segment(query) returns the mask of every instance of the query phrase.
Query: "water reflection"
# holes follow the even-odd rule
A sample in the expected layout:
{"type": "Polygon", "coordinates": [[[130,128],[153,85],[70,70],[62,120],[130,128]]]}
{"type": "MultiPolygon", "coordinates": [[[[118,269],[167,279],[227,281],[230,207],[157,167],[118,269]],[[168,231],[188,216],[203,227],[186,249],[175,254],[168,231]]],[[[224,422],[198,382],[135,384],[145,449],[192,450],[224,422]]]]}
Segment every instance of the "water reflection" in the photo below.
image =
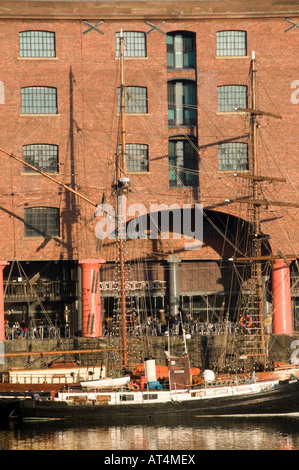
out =
{"type": "Polygon", "coordinates": [[[13,422],[0,426],[0,446],[7,450],[161,450],[299,450],[299,415],[284,417],[199,418],[187,423],[180,423],[176,425],[167,423],[161,423],[130,425],[99,426],[72,425],[62,422],[37,422],[23,423],[13,422]]]}

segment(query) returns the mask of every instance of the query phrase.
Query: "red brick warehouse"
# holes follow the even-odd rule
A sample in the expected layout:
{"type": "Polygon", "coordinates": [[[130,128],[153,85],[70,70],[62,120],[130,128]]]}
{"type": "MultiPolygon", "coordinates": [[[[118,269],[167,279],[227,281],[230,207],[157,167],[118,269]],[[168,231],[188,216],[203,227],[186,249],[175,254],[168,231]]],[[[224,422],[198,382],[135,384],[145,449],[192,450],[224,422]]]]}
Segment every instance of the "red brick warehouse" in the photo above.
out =
{"type": "Polygon", "coordinates": [[[256,58],[257,109],[267,113],[259,116],[257,146],[259,175],[265,177],[259,186],[262,243],[264,292],[267,297],[267,310],[282,309],[281,316],[292,316],[291,326],[279,325],[279,332],[286,333],[299,328],[298,251],[298,148],[299,70],[297,64],[299,37],[298,2],[279,3],[268,0],[259,5],[252,1],[227,2],[205,1],[57,1],[1,1],[0,111],[1,160],[0,249],[3,266],[5,311],[12,308],[16,321],[42,325],[47,319],[70,327],[71,334],[101,335],[105,319],[111,316],[116,295],[115,240],[97,240],[95,229],[99,219],[92,204],[11,158],[11,154],[36,167],[58,182],[70,187],[96,204],[113,202],[114,163],[120,140],[119,87],[120,83],[119,34],[123,31],[125,41],[126,135],[129,174],[131,185],[128,204],[142,204],[149,213],[151,204],[202,205],[204,211],[202,248],[186,251],[184,239],[149,239],[127,240],[128,256],[131,260],[135,307],[144,320],[151,305],[156,316],[161,308],[175,316],[180,305],[200,322],[218,323],[228,318],[234,323],[241,292],[249,295],[248,263],[235,260],[249,255],[249,243],[252,230],[252,205],[234,201],[249,198],[252,192],[252,140],[249,112],[252,94],[250,71],[253,50],[256,58]],[[97,328],[86,327],[84,312],[93,301],[97,328]],[[98,282],[99,290],[93,291],[93,282],[98,282]],[[281,281],[285,292],[281,297],[281,281]]]}

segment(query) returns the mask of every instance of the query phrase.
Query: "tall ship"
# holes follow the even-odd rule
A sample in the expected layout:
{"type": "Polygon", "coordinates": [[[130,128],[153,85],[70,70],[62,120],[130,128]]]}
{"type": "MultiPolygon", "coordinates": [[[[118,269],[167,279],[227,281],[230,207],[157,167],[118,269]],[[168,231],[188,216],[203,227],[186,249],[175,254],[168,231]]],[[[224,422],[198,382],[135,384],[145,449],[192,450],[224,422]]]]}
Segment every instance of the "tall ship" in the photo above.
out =
{"type": "MultiPolygon", "coordinates": [[[[297,382],[298,369],[292,364],[274,366],[268,362],[268,338],[265,332],[265,317],[263,283],[262,278],[265,274],[265,263],[273,263],[277,257],[284,258],[287,264],[295,258],[295,254],[282,254],[275,256],[269,253],[267,235],[262,234],[260,220],[260,207],[270,202],[262,197],[262,183],[276,179],[260,175],[257,149],[257,134],[260,122],[264,117],[276,119],[281,116],[260,110],[257,105],[256,84],[256,61],[253,54],[250,68],[251,86],[251,105],[237,110],[250,118],[250,163],[249,172],[236,171],[234,177],[251,181],[251,194],[232,200],[228,199],[227,204],[248,205],[252,222],[245,227],[249,232],[244,240],[245,249],[238,249],[229,261],[234,264],[238,276],[243,276],[241,294],[234,307],[238,321],[238,333],[242,332],[242,340],[237,343],[231,333],[229,315],[223,318],[223,344],[218,371],[206,370],[198,361],[190,366],[189,356],[193,354],[188,345],[188,340],[196,328],[204,328],[207,333],[214,334],[214,325],[190,325],[185,304],[179,305],[174,272],[180,262],[170,240],[162,236],[163,230],[160,217],[153,218],[153,214],[146,214],[134,220],[127,220],[123,208],[128,206],[131,194],[137,195],[137,191],[132,187],[127,166],[130,156],[126,139],[125,108],[130,92],[124,81],[124,39],[120,33],[120,137],[115,159],[109,159],[109,164],[116,167],[110,196],[116,199],[115,211],[110,213],[105,194],[100,206],[73,189],[12,154],[7,153],[11,160],[15,160],[56,183],[63,189],[95,207],[97,215],[107,225],[100,224],[98,234],[100,249],[105,242],[102,238],[102,231],[112,221],[112,229],[107,245],[117,248],[117,278],[111,282],[114,295],[112,299],[105,332],[109,339],[109,360],[95,368],[74,369],[74,365],[47,368],[39,372],[33,368],[10,371],[7,383],[1,384],[3,392],[18,392],[18,403],[12,416],[31,417],[57,417],[96,416],[100,419],[122,413],[127,416],[144,412],[148,415],[166,413],[232,414],[282,412],[296,412],[298,391],[297,382]],[[152,317],[147,297],[141,310],[141,295],[137,304],[134,295],[135,282],[144,285],[155,284],[155,280],[146,268],[146,262],[140,266],[136,255],[133,264],[130,258],[136,244],[149,235],[143,227],[148,219],[159,235],[156,253],[159,257],[159,243],[169,245],[169,279],[172,287],[169,297],[170,317],[165,319],[163,308],[155,311],[152,317]],[[146,329],[152,331],[154,325],[155,331],[167,339],[176,331],[182,334],[175,354],[166,340],[165,366],[156,365],[152,357],[147,357],[147,336],[143,334],[146,329]],[[40,399],[20,398],[20,392],[28,392],[33,390],[40,399]],[[138,279],[134,280],[135,273],[139,274],[138,279]]],[[[83,328],[88,332],[99,331],[99,319],[88,304],[85,311],[83,328]]],[[[95,294],[99,283],[98,274],[93,277],[90,287],[95,294]]],[[[189,219],[196,224],[195,200],[193,200],[189,219]]],[[[170,178],[179,178],[176,165],[174,161],[170,171],[170,178]]],[[[178,118],[174,104],[170,102],[170,119],[178,118]]],[[[204,217],[216,231],[215,224],[207,211],[203,211],[204,217]]],[[[232,245],[228,225],[224,232],[224,239],[232,245]]],[[[186,106],[192,122],[192,110],[187,102],[186,106]]],[[[188,176],[197,172],[186,170],[188,176]]],[[[191,241],[188,233],[184,241],[191,241]]],[[[185,177],[181,176],[180,181],[182,185],[185,177]]],[[[173,232],[175,221],[173,216],[173,232]]]]}
{"type": "MultiPolygon", "coordinates": [[[[131,243],[147,236],[145,219],[152,218],[153,214],[142,214],[133,222],[127,219],[126,211],[132,188],[127,168],[127,134],[125,122],[126,88],[124,78],[124,36],[120,33],[120,142],[115,158],[115,171],[112,192],[116,200],[115,211],[103,201],[100,206],[76,191],[76,195],[96,207],[96,215],[100,214],[106,225],[100,224],[97,234],[102,244],[104,227],[110,229],[108,240],[112,240],[117,250],[117,297],[109,323],[109,360],[96,371],[85,369],[85,379],[78,373],[78,380],[74,381],[75,372],[69,365],[69,372],[74,384],[68,380],[54,387],[50,382],[49,387],[32,380],[37,370],[28,370],[28,380],[24,387],[13,386],[13,377],[27,375],[23,370],[11,374],[8,388],[19,394],[2,400],[4,412],[7,416],[7,405],[11,404],[10,417],[32,418],[75,419],[81,418],[102,421],[123,418],[132,420],[164,416],[177,417],[181,416],[271,414],[285,414],[298,412],[299,402],[299,369],[294,365],[269,365],[263,293],[263,262],[275,260],[275,256],[263,254],[268,237],[262,233],[260,222],[260,206],[269,202],[261,199],[261,184],[270,177],[260,175],[257,150],[257,133],[262,117],[281,118],[281,116],[258,109],[256,90],[256,60],[253,52],[250,69],[251,85],[251,106],[237,110],[250,116],[251,158],[250,172],[235,174],[235,177],[250,179],[252,183],[252,194],[245,198],[239,198],[228,203],[251,205],[252,211],[252,222],[247,257],[235,256],[232,262],[245,264],[251,287],[240,301],[238,312],[242,341],[236,342],[233,335],[224,334],[222,370],[210,370],[190,364],[188,342],[190,338],[189,322],[183,308],[179,308],[175,295],[170,300],[178,314],[166,319],[161,308],[159,322],[154,327],[169,340],[175,328],[180,332],[180,344],[174,354],[169,343],[165,351],[165,367],[157,365],[154,357],[146,357],[147,347],[147,335],[143,336],[138,311],[132,293],[133,273],[127,245],[129,237],[131,243]],[[29,396],[20,397],[20,389],[28,390],[29,396]],[[137,344],[141,351],[137,351],[134,339],[144,336],[137,344]],[[52,387],[50,394],[40,394],[52,387]]],[[[89,313],[87,329],[93,330],[98,320],[89,313]]],[[[161,219],[157,218],[152,222],[161,236],[163,232],[161,219]]],[[[197,224],[196,213],[189,210],[190,220],[197,224]]],[[[151,312],[147,310],[147,326],[151,328],[151,312]]],[[[52,373],[48,371],[39,373],[41,378],[52,373]]],[[[28,166],[13,154],[11,158],[28,166]]],[[[31,165],[31,169],[49,177],[31,165]]],[[[75,192],[66,185],[61,185],[68,191],[75,192]]],[[[294,255],[284,255],[287,262],[294,255]]],[[[67,366],[60,375],[67,376],[67,366]]],[[[60,378],[56,368],[52,375],[60,378]]],[[[191,230],[184,239],[189,242],[191,230]]],[[[173,231],[177,228],[173,217],[173,231]]],[[[195,236],[193,242],[202,243],[195,236]]],[[[54,183],[61,184],[51,177],[54,183]]]]}

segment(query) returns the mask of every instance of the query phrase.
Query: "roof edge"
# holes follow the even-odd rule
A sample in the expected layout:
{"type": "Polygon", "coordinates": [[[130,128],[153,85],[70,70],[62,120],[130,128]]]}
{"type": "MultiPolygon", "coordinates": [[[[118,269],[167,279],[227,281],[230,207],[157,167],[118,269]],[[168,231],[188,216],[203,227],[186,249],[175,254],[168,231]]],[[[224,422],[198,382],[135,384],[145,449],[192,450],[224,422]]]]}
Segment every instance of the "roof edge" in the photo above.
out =
{"type": "Polygon", "coordinates": [[[95,1],[89,0],[85,1],[51,0],[5,0],[0,2],[0,19],[7,19],[105,19],[109,20],[130,19],[154,19],[175,20],[231,18],[276,18],[295,17],[299,16],[299,1],[275,0],[229,0],[224,2],[219,0],[196,1],[192,0],[125,0],[95,1]]]}

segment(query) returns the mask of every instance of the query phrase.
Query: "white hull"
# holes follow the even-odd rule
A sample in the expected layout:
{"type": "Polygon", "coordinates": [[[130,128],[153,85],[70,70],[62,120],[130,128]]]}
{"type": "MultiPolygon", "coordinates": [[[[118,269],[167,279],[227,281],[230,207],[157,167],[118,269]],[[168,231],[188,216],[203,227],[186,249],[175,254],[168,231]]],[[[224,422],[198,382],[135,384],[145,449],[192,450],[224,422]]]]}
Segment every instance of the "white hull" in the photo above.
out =
{"type": "MultiPolygon", "coordinates": [[[[145,403],[160,403],[192,401],[199,401],[203,399],[211,399],[221,397],[232,397],[245,394],[250,394],[255,395],[265,391],[274,390],[279,384],[279,380],[270,380],[268,381],[256,382],[245,384],[240,384],[224,386],[211,386],[190,390],[156,391],[129,391],[104,393],[102,394],[96,391],[92,392],[72,392],[71,390],[59,392],[56,401],[71,402],[81,397],[92,402],[100,399],[102,396],[108,399],[107,402],[108,405],[120,405],[124,403],[123,400],[124,395],[131,396],[130,405],[139,405],[145,403]]],[[[110,382],[110,388],[118,379],[104,379],[97,381],[89,381],[83,382],[93,389],[108,388],[110,382]],[[95,385],[101,383],[101,388],[95,385]],[[103,385],[107,382],[106,386],[103,385]]]]}

